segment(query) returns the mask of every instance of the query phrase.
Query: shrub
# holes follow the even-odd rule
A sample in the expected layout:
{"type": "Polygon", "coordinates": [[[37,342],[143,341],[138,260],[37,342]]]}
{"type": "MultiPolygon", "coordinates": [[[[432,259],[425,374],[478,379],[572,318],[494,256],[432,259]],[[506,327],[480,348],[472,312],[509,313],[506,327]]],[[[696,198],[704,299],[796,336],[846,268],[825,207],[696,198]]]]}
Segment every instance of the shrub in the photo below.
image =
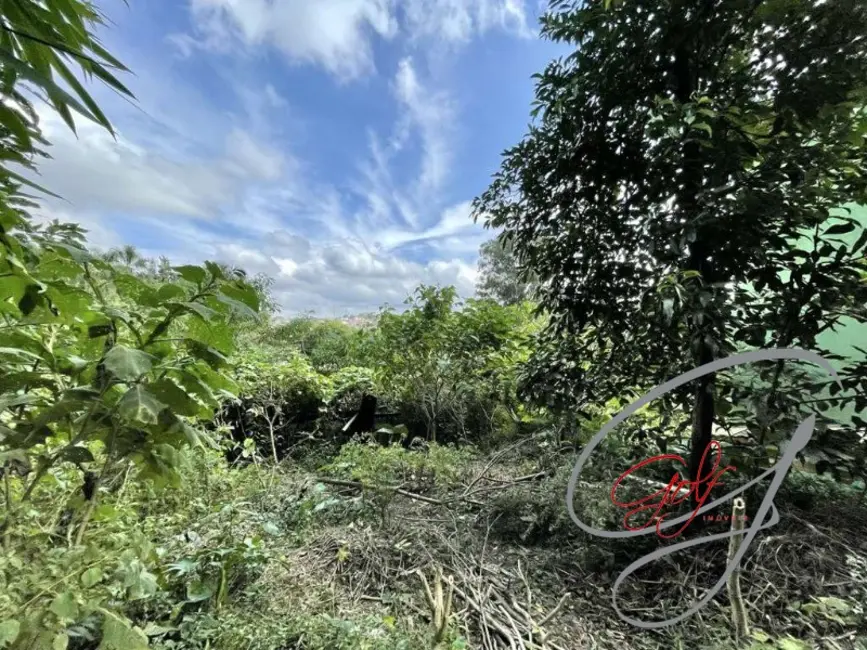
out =
{"type": "MultiPolygon", "coordinates": [[[[276,361],[268,360],[265,352],[248,353],[245,360],[237,366],[236,376],[241,389],[241,398],[225,403],[221,419],[230,426],[233,442],[242,446],[247,438],[252,438],[261,454],[280,460],[299,441],[316,433],[318,420],[331,386],[330,380],[317,372],[305,357],[297,354],[289,354],[276,361]]],[[[240,455],[236,449],[233,460],[240,455]]]]}

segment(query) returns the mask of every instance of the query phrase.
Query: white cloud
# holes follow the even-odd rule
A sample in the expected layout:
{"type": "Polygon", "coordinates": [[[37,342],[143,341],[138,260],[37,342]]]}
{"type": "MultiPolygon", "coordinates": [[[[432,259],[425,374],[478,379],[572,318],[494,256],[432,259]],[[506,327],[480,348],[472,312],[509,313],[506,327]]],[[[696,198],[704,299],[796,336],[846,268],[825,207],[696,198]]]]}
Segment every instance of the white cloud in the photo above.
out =
{"type": "Polygon", "coordinates": [[[399,34],[415,44],[422,40],[453,44],[466,43],[475,35],[498,29],[522,37],[531,36],[525,0],[189,0],[196,34],[174,34],[167,37],[183,56],[190,56],[196,48],[227,52],[233,51],[252,52],[258,47],[268,46],[279,49],[292,64],[304,63],[319,65],[340,78],[349,79],[367,74],[376,69],[373,57],[372,36],[390,40],[399,34]]]}
{"type": "Polygon", "coordinates": [[[293,63],[310,63],[319,64],[339,77],[350,78],[370,72],[374,65],[369,33],[376,34],[383,38],[391,38],[396,32],[397,26],[391,11],[391,0],[191,0],[191,7],[194,20],[204,45],[212,49],[223,49],[239,45],[246,48],[267,45],[277,48],[293,63]]]}
{"type": "Polygon", "coordinates": [[[219,213],[239,200],[245,179],[272,181],[280,177],[285,164],[281,154],[257,142],[242,130],[230,131],[223,156],[213,159],[188,154],[180,143],[175,147],[165,142],[160,147],[152,143],[142,144],[129,138],[120,130],[116,139],[99,127],[83,120],[79,122],[77,138],[51,110],[40,110],[40,122],[44,133],[52,144],[49,151],[52,157],[39,165],[39,182],[64,198],[70,207],[78,211],[118,212],[128,216],[162,214],[201,219],[214,219],[219,213]]]}
{"type": "Polygon", "coordinates": [[[524,0],[407,0],[404,6],[405,22],[410,33],[415,39],[428,38],[460,43],[469,41],[474,35],[497,29],[528,38],[532,33],[528,25],[527,13],[524,0]]]}
{"type": "Polygon", "coordinates": [[[452,158],[451,148],[449,138],[455,119],[454,106],[447,94],[422,87],[419,81],[412,59],[407,58],[400,61],[394,83],[396,97],[406,113],[405,119],[410,126],[415,126],[419,131],[423,149],[422,166],[419,181],[419,192],[424,193],[438,189],[446,178],[452,158]]]}
{"type": "Polygon", "coordinates": [[[282,177],[285,160],[281,153],[257,142],[245,131],[238,129],[233,129],[227,138],[227,151],[231,164],[243,174],[258,179],[268,181],[274,181],[282,177]]]}
{"type": "Polygon", "coordinates": [[[441,191],[450,176],[454,157],[453,147],[457,130],[457,111],[450,95],[421,80],[413,60],[407,57],[399,62],[390,87],[398,104],[398,118],[389,137],[385,139],[373,131],[369,132],[368,158],[359,166],[360,176],[351,187],[366,203],[366,213],[357,216],[359,224],[365,229],[377,228],[388,231],[398,225],[416,232],[426,227],[426,221],[435,214],[441,203],[441,191]],[[417,174],[412,182],[401,184],[395,182],[391,172],[392,166],[399,164],[403,168],[407,164],[405,158],[395,159],[405,153],[407,144],[417,140],[419,152],[417,174]]]}
{"type": "Polygon", "coordinates": [[[377,235],[377,242],[381,244],[387,249],[393,249],[409,244],[425,242],[439,248],[446,249],[452,248],[457,249],[463,254],[469,249],[477,251],[480,244],[486,236],[482,227],[474,223],[471,218],[471,202],[465,202],[445,208],[436,224],[429,228],[419,231],[415,231],[404,229],[392,229],[386,230],[377,235]]]}
{"type": "MultiPolygon", "coordinates": [[[[308,242],[302,255],[288,255],[285,248],[275,247],[265,252],[272,252],[277,272],[272,274],[275,279],[274,291],[278,301],[286,312],[295,313],[312,309],[324,316],[363,311],[372,311],[387,303],[398,307],[420,283],[446,285],[454,285],[462,296],[472,296],[476,278],[475,265],[456,260],[438,260],[423,264],[404,259],[394,254],[373,248],[357,240],[336,240],[324,246],[313,246],[308,242]]],[[[237,255],[244,256],[238,251],[232,251],[237,255]]]]}

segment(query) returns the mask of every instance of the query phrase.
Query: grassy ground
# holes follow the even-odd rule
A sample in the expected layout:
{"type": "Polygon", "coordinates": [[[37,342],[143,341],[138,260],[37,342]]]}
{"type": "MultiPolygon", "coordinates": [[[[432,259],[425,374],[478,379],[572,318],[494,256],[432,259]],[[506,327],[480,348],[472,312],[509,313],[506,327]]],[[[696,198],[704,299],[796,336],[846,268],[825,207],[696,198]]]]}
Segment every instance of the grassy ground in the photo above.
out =
{"type": "MultiPolygon", "coordinates": [[[[252,498],[248,507],[273,523],[270,561],[254,582],[235,594],[225,608],[196,620],[200,632],[212,625],[213,648],[287,650],[430,648],[437,645],[436,620],[448,619],[438,641],[441,648],[546,648],[550,650],[586,648],[822,648],[835,649],[866,648],[864,603],[867,599],[867,514],[856,495],[813,477],[792,476],[777,499],[782,521],[753,542],[743,566],[742,586],[753,633],[748,639],[733,639],[725,589],[694,617],[659,631],[640,630],[618,619],[610,601],[614,580],[628,564],[663,544],[655,535],[614,542],[586,536],[569,520],[565,506],[565,487],[571,467],[554,453],[506,453],[496,457],[439,458],[440,466],[415,462],[411,452],[385,453],[366,448],[332,462],[325,472],[314,463],[283,465],[252,498]],[[354,487],[358,477],[394,474],[405,472],[398,481],[411,496],[354,487]],[[437,571],[442,572],[441,597],[437,595],[437,571]],[[424,592],[429,583],[433,604],[424,592]]],[[[719,579],[725,567],[726,543],[703,545],[655,563],[627,580],[619,595],[623,613],[647,620],[669,619],[686,609],[719,579]]],[[[610,482],[584,483],[575,508],[586,521],[615,528],[620,515],[607,499],[610,482]]],[[[761,495],[747,495],[748,504],[757,505],[761,495]]]]}

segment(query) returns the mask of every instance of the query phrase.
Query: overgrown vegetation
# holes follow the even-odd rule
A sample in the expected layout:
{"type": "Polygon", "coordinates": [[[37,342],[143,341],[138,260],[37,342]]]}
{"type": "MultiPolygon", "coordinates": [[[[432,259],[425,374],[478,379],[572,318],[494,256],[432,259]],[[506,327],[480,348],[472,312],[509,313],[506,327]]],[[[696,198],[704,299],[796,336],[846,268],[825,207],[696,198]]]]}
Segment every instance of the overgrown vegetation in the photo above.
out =
{"type": "MultiPolygon", "coordinates": [[[[39,90],[73,129],[73,113],[112,129],[68,65],[129,95],[116,76],[126,70],[92,36],[100,15],[80,0],[46,4],[28,0],[0,6],[0,150],[0,493],[0,647],[12,650],[309,650],[650,648],[867,649],[867,519],[864,422],[865,361],[829,355],[816,338],[845,319],[864,320],[865,225],[837,210],[847,202],[864,202],[867,13],[855,0],[553,2],[543,24],[544,35],[576,45],[576,54],[548,67],[536,87],[542,120],[505,159],[503,170],[476,206],[505,232],[484,250],[480,299],[461,299],[451,287],[420,286],[401,310],[384,309],[361,325],[313,317],[279,318],[269,279],[213,262],[184,266],[142,258],[132,246],[103,253],[91,251],[77,225],[33,223],[27,179],[9,165],[33,169],[45,146],[24,84],[39,90]],[[803,415],[818,413],[820,430],[776,497],[782,520],[749,548],[739,580],[751,634],[737,639],[723,594],[691,619],[659,631],[640,630],[621,621],[610,606],[611,588],[625,566],[668,542],[656,538],[601,540],[584,535],[569,518],[564,497],[575,454],[601,427],[650,386],[699,363],[749,348],[794,345],[822,352],[841,364],[842,392],[789,365],[719,375],[639,411],[605,440],[582,475],[574,506],[581,519],[598,528],[622,529],[624,511],[611,502],[612,485],[631,465],[658,454],[696,455],[709,434],[720,439],[734,488],[771,464],[803,415]]],[[[683,611],[719,578],[726,564],[726,539],[651,565],[623,586],[620,607],[644,620],[683,611]]],[[[647,498],[683,469],[669,457],[617,489],[620,500],[647,498]]],[[[751,515],[767,487],[761,483],[744,494],[751,515]]]]}

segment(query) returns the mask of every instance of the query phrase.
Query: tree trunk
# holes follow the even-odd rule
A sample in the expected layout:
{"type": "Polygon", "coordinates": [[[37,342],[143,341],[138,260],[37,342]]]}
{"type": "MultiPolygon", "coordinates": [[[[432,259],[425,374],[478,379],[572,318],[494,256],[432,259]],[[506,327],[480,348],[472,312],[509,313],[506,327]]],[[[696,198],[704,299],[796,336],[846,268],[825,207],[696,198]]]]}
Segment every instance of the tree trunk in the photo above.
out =
{"type": "MultiPolygon", "coordinates": [[[[709,283],[714,281],[710,260],[712,238],[701,225],[696,223],[701,207],[698,197],[702,186],[704,170],[701,148],[696,141],[690,140],[683,144],[683,185],[678,197],[678,203],[686,222],[691,224],[695,231],[695,237],[689,245],[689,257],[686,268],[700,273],[702,283],[709,283]]],[[[697,380],[692,413],[692,425],[690,455],[690,480],[694,482],[706,476],[708,463],[702,466],[702,457],[711,441],[714,416],[714,398],[715,374],[708,374],[697,380]]],[[[681,104],[693,101],[693,94],[699,87],[699,74],[697,62],[693,58],[693,45],[690,41],[690,25],[685,23],[683,40],[675,47],[673,66],[674,77],[676,81],[675,94],[681,104]]],[[[698,342],[694,349],[696,363],[700,366],[711,362],[714,358],[713,350],[700,324],[693,321],[689,325],[690,340],[698,342]]],[[[693,490],[690,495],[693,507],[698,506],[698,490],[693,490]]],[[[692,520],[700,526],[701,517],[692,520]]],[[[708,323],[710,319],[705,318],[702,323],[708,323]]]]}
{"type": "MultiPolygon", "coordinates": [[[[694,482],[700,477],[704,479],[708,477],[711,465],[709,454],[702,466],[702,459],[712,439],[712,432],[715,405],[714,400],[715,372],[698,379],[692,413],[693,418],[690,451],[690,480],[694,482]]],[[[699,365],[703,365],[713,360],[712,350],[703,341],[699,356],[699,365]]],[[[699,498],[698,490],[693,490],[691,494],[691,501],[694,508],[698,506],[699,498]]],[[[702,521],[699,516],[693,521],[702,521]]]]}

